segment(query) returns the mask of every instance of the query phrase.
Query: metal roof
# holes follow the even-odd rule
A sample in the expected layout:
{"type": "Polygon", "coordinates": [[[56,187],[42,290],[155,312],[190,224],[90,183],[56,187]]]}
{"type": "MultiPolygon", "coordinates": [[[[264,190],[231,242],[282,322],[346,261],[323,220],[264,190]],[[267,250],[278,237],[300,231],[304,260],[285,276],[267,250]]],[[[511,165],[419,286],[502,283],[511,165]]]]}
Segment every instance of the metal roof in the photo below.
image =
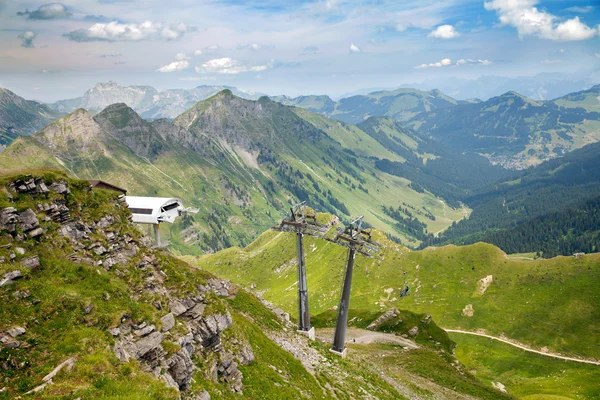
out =
{"type": "Polygon", "coordinates": [[[179,202],[181,205],[181,200],[177,198],[148,197],[130,196],[126,196],[126,201],[129,208],[143,208],[157,210],[166,205],[175,202],[179,202]]]}

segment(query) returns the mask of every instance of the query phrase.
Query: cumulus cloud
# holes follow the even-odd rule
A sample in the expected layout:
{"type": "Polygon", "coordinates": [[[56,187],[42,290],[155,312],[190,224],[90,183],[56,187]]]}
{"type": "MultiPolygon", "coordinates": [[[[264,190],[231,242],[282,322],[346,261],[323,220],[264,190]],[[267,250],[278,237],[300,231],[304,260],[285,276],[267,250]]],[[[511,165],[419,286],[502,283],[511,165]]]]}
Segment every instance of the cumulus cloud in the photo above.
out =
{"type": "Polygon", "coordinates": [[[37,33],[30,31],[25,31],[18,36],[18,38],[22,39],[21,47],[28,48],[34,48],[33,40],[37,37],[37,33]]]}
{"type": "Polygon", "coordinates": [[[28,16],[29,19],[47,20],[68,18],[72,16],[73,14],[69,12],[63,4],[59,3],[51,3],[40,6],[37,10],[31,11],[27,9],[23,12],[17,12],[17,15],[22,16],[28,16]]]}
{"type": "Polygon", "coordinates": [[[187,69],[189,66],[189,58],[183,53],[177,53],[175,57],[175,61],[171,62],[171,63],[157,69],[156,71],[165,73],[179,71],[187,69]]]}
{"type": "Polygon", "coordinates": [[[244,72],[257,72],[265,70],[272,67],[274,63],[274,59],[264,64],[249,66],[237,60],[225,57],[225,58],[212,59],[204,63],[199,67],[195,67],[195,70],[200,73],[236,74],[244,72]]]}
{"type": "Polygon", "coordinates": [[[486,59],[476,59],[478,60],[470,59],[460,59],[454,63],[449,58],[445,58],[437,62],[426,64],[422,64],[415,66],[416,69],[420,69],[436,67],[437,68],[444,67],[448,67],[454,65],[458,66],[470,64],[489,65],[493,63],[486,59]]]}
{"type": "Polygon", "coordinates": [[[561,22],[559,18],[545,11],[538,10],[535,6],[539,1],[537,0],[491,0],[485,2],[484,5],[487,10],[495,11],[498,16],[501,23],[507,25],[515,27],[520,36],[525,36],[532,35],[540,38],[561,41],[571,41],[588,39],[600,34],[600,27],[592,28],[581,22],[578,16],[561,22]]]}
{"type": "Polygon", "coordinates": [[[441,25],[436,28],[436,29],[429,33],[428,37],[431,37],[441,39],[450,39],[458,37],[460,35],[455,29],[452,25],[441,25]]]}
{"type": "Polygon", "coordinates": [[[362,52],[361,48],[360,48],[356,45],[354,43],[350,43],[350,45],[349,49],[350,53],[358,53],[362,52]]]}
{"type": "Polygon", "coordinates": [[[120,41],[166,40],[174,40],[180,38],[189,32],[195,31],[195,28],[183,23],[170,24],[168,25],[160,22],[146,21],[140,24],[130,23],[127,24],[114,21],[107,23],[97,23],[86,29],[81,29],[67,33],[63,35],[71,40],[80,42],[101,41],[107,41],[111,42],[120,41]]]}

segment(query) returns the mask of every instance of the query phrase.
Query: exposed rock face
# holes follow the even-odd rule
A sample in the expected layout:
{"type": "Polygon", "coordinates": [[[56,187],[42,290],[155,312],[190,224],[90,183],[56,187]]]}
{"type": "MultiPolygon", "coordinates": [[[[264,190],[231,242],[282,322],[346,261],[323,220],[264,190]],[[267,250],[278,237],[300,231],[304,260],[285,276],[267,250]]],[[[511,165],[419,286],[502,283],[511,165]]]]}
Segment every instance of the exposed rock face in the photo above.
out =
{"type": "Polygon", "coordinates": [[[196,341],[200,342],[204,347],[213,349],[215,351],[221,351],[221,342],[220,333],[232,324],[232,318],[228,311],[226,314],[218,314],[200,319],[196,324],[192,325],[192,332],[196,341]]]}
{"type": "Polygon", "coordinates": [[[17,219],[21,226],[24,232],[27,232],[39,227],[39,222],[36,215],[34,211],[28,208],[27,210],[20,214],[17,219]]]}
{"type": "Polygon", "coordinates": [[[180,390],[186,390],[192,378],[192,375],[194,371],[194,365],[189,354],[186,350],[182,349],[167,360],[168,371],[176,383],[177,383],[180,390]]]}
{"type": "Polygon", "coordinates": [[[173,313],[170,313],[161,318],[161,321],[162,325],[161,330],[164,332],[168,331],[173,328],[175,324],[175,320],[174,315],[173,313]]]}
{"type": "Polygon", "coordinates": [[[381,325],[386,322],[400,315],[400,312],[395,308],[393,308],[388,310],[374,321],[366,328],[369,330],[374,330],[381,325]]]}

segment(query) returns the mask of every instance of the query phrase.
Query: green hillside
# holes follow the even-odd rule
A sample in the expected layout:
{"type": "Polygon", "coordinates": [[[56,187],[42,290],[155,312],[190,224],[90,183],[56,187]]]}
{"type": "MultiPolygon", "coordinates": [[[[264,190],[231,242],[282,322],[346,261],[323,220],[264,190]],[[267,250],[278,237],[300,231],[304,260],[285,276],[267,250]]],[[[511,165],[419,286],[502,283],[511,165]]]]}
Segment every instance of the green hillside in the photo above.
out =
{"type": "MultiPolygon", "coordinates": [[[[580,258],[560,257],[548,260],[525,261],[510,259],[496,247],[483,243],[462,247],[449,246],[418,251],[411,251],[386,239],[382,233],[375,236],[383,245],[382,251],[370,260],[358,255],[355,267],[350,309],[380,311],[394,307],[430,314],[442,327],[485,332],[491,335],[504,336],[536,349],[543,349],[568,356],[599,359],[600,297],[597,287],[600,283],[600,254],[588,255],[580,258]],[[403,271],[407,271],[410,296],[399,298],[399,288],[403,286],[403,271]],[[484,277],[491,281],[486,287],[484,277]]],[[[266,298],[294,315],[296,308],[296,290],[295,245],[293,235],[274,232],[267,232],[245,249],[231,248],[212,255],[186,259],[199,267],[224,276],[245,287],[252,287],[266,298]]],[[[305,238],[306,257],[311,313],[316,316],[337,306],[347,254],[346,250],[322,240],[305,238]]],[[[538,374],[524,380],[515,376],[509,393],[524,393],[526,385],[531,392],[560,394],[560,385],[534,391],[533,386],[543,384],[545,378],[538,374]],[[524,388],[520,392],[515,387],[524,388]]],[[[501,366],[491,358],[473,356],[471,360],[464,358],[465,363],[493,363],[485,380],[493,373],[501,374],[501,366]]],[[[587,393],[595,387],[592,381],[580,389],[587,393]]],[[[564,382],[582,382],[571,375],[564,382]]],[[[463,351],[471,351],[471,344],[458,341],[466,347],[463,351]]],[[[581,367],[588,373],[595,374],[594,369],[581,367]]],[[[521,370],[523,376],[528,376],[527,370],[521,370]]]]}
{"type": "Polygon", "coordinates": [[[456,107],[435,110],[413,117],[409,124],[421,134],[430,136],[440,143],[456,149],[484,154],[493,162],[512,168],[521,169],[564,154],[572,150],[600,140],[600,115],[597,105],[592,99],[600,94],[600,87],[596,86],[588,91],[576,93],[553,101],[534,101],[515,92],[509,92],[481,103],[456,105],[456,107]]]}
{"type": "Polygon", "coordinates": [[[513,174],[472,196],[465,198],[465,202],[471,206],[473,210],[469,218],[454,225],[437,238],[431,238],[422,245],[451,243],[462,244],[474,243],[478,241],[488,241],[498,245],[507,252],[544,252],[546,256],[552,257],[557,254],[570,255],[576,252],[585,252],[598,251],[597,203],[596,199],[600,194],[600,144],[596,143],[574,151],[561,158],[550,160],[528,170],[513,174]]]}
{"type": "Polygon", "coordinates": [[[199,214],[178,221],[170,230],[170,239],[174,250],[194,254],[204,251],[215,251],[229,246],[247,244],[275,222],[290,203],[306,200],[319,210],[337,213],[345,218],[362,213],[380,226],[385,227],[405,243],[417,246],[419,241],[407,231],[394,229],[396,223],[383,213],[381,206],[397,207],[404,203],[438,217],[434,220],[423,214],[416,217],[430,230],[436,232],[446,228],[462,217],[462,210],[445,206],[432,192],[412,190],[407,179],[380,172],[375,166],[375,159],[384,158],[400,161],[400,157],[354,126],[343,124],[306,111],[283,106],[264,97],[257,101],[244,100],[224,91],[192,107],[172,122],[160,119],[150,124],[142,119],[131,109],[123,104],[112,105],[92,118],[85,110],[79,110],[52,124],[34,136],[34,141],[16,143],[0,155],[0,164],[5,172],[42,165],[57,167],[59,163],[75,177],[91,179],[102,179],[128,189],[130,195],[143,195],[181,197],[188,205],[200,208],[199,214]],[[36,148],[45,147],[44,157],[34,160],[23,151],[26,142],[36,148]],[[21,163],[15,163],[13,158],[22,156],[21,163]]]}
{"type": "Polygon", "coordinates": [[[0,88],[0,145],[7,145],[13,141],[18,135],[31,135],[52,121],[58,118],[62,115],[43,104],[35,101],[26,100],[6,89],[0,88]]]}
{"type": "MultiPolygon", "coordinates": [[[[409,347],[395,344],[350,345],[352,354],[345,360],[331,354],[327,342],[311,341],[295,332],[293,325],[273,312],[272,307],[235,285],[192,267],[164,252],[147,246],[148,241],[129,220],[129,210],[113,191],[90,190],[87,182],[70,179],[61,173],[38,171],[33,176],[21,175],[0,178],[0,204],[3,218],[0,222],[0,292],[4,304],[0,309],[0,363],[3,378],[0,399],[28,398],[39,399],[88,398],[151,399],[234,399],[238,398],[297,399],[359,398],[363,396],[390,399],[448,396],[454,398],[469,396],[490,400],[512,398],[480,383],[449,352],[455,345],[431,319],[405,311],[379,327],[393,337],[416,325],[421,328],[409,347]],[[380,375],[381,367],[361,360],[394,359],[385,377],[380,375]]],[[[365,323],[377,319],[379,313],[363,313],[365,323]]]]}
{"type": "MultiPolygon", "coordinates": [[[[373,259],[357,258],[354,279],[351,307],[357,309],[384,310],[395,306],[418,312],[429,312],[444,328],[483,329],[494,335],[504,334],[508,337],[539,348],[545,346],[557,352],[588,357],[600,357],[596,333],[600,327],[597,323],[600,296],[595,288],[600,278],[598,266],[600,255],[591,255],[576,259],[572,257],[560,257],[549,260],[525,261],[510,260],[496,247],[483,243],[464,247],[449,246],[418,251],[411,251],[386,239],[382,233],[376,236],[383,244],[383,250],[373,259]],[[403,271],[407,271],[412,296],[399,299],[398,290],[403,284],[403,271]],[[493,282],[482,296],[478,294],[478,281],[489,275],[493,275],[493,282]],[[474,316],[465,316],[462,312],[468,304],[472,304],[474,316]]],[[[296,298],[295,285],[295,246],[291,235],[273,232],[266,232],[246,249],[234,248],[193,260],[196,265],[246,286],[253,284],[269,299],[293,313],[296,298]]],[[[329,309],[337,304],[345,262],[346,250],[321,240],[306,238],[308,278],[312,313],[319,313],[329,309]]]]}
{"type": "Polygon", "coordinates": [[[344,98],[334,103],[328,96],[302,96],[295,98],[284,96],[273,97],[272,99],[286,105],[301,107],[327,116],[331,118],[353,124],[357,124],[373,116],[388,116],[400,121],[406,121],[420,113],[453,106],[462,103],[436,90],[427,91],[400,88],[393,91],[379,91],[364,95],[358,95],[344,98]]]}

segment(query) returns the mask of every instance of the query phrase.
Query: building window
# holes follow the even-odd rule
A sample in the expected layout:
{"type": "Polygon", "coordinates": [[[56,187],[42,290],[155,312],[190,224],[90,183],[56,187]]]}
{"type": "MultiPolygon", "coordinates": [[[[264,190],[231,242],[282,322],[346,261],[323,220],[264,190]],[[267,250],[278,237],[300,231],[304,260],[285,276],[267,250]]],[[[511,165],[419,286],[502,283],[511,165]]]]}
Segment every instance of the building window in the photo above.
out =
{"type": "Polygon", "coordinates": [[[130,208],[130,210],[133,214],[137,214],[152,215],[153,211],[152,209],[140,208],[130,208]]]}

